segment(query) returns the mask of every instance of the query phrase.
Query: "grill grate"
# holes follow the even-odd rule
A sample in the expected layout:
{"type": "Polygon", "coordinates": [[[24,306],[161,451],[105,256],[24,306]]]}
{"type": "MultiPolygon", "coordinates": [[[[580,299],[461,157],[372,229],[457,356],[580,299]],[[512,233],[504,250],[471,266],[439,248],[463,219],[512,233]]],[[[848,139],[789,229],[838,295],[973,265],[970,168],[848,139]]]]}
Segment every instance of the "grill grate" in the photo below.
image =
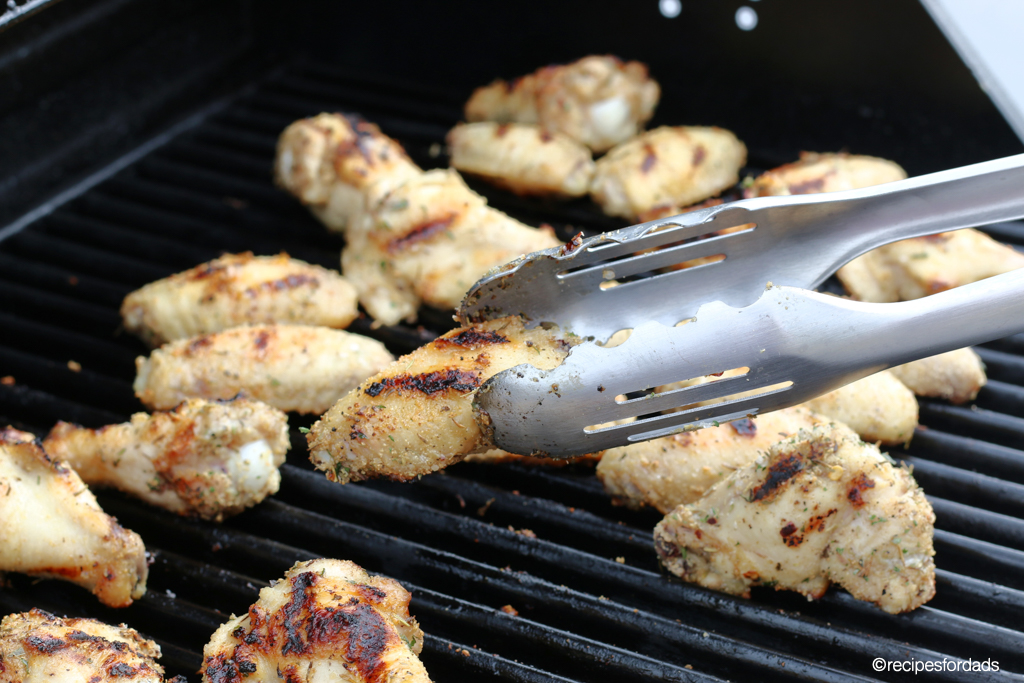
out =
{"type": "MultiPolygon", "coordinates": [[[[412,610],[427,633],[423,659],[435,681],[460,680],[485,674],[509,681],[687,680],[762,679],[832,681],[895,680],[904,674],[872,672],[871,659],[998,659],[1001,672],[972,674],[979,680],[1020,680],[1024,662],[1019,616],[1024,605],[1024,416],[1024,335],[993,343],[982,350],[992,381],[971,408],[922,401],[922,428],[907,451],[893,452],[914,467],[937,512],[938,594],[930,604],[902,617],[889,616],[834,589],[818,603],[760,588],[748,602],[669,579],[659,572],[650,539],[657,513],[614,508],[588,468],[539,469],[518,465],[459,465],[410,485],[382,481],[338,487],[310,469],[299,427],[311,420],[292,416],[292,449],[278,496],[220,526],[181,519],[112,493],[100,494],[101,505],[142,536],[155,557],[148,594],[126,611],[107,610],[77,587],[11,576],[0,592],[0,606],[8,612],[37,606],[60,613],[127,622],[161,642],[167,673],[196,677],[202,645],[227,614],[245,610],[261,587],[296,561],[316,556],[342,557],[399,580],[414,592],[412,610]],[[518,617],[500,611],[512,604],[518,617]]],[[[0,375],[15,376],[15,386],[0,385],[0,421],[43,434],[58,418],[94,426],[124,420],[140,407],[131,392],[135,356],[146,351],[138,341],[118,333],[120,300],[131,289],[231,250],[273,254],[282,249],[307,261],[336,268],[341,244],[269,180],[276,135],[293,119],[331,110],[358,111],[404,143],[416,163],[428,168],[444,164],[429,151],[459,117],[463,94],[389,82],[302,63],[267,78],[134,163],[0,243],[0,375]]],[[[496,207],[530,223],[551,222],[560,235],[620,227],[584,201],[549,205],[476,185],[496,207]]],[[[395,353],[406,353],[452,324],[443,312],[426,312],[424,328],[373,329],[362,319],[352,329],[384,340],[395,353]]],[[[999,238],[1024,245],[1024,225],[1000,224],[991,229],[999,238]]],[[[936,680],[963,680],[961,672],[935,673],[936,680]]]]}

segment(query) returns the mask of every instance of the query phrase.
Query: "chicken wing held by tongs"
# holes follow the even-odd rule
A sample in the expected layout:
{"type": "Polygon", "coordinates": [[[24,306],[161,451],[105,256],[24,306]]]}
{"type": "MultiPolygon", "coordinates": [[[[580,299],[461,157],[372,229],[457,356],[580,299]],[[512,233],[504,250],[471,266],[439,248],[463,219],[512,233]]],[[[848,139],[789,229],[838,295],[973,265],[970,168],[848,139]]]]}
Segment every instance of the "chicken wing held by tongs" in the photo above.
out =
{"type": "Polygon", "coordinates": [[[559,367],[544,372],[525,364],[497,374],[477,391],[477,419],[498,447],[514,453],[567,457],[720,423],[796,404],[888,367],[1024,330],[1024,271],[1010,272],[910,302],[871,305],[810,292],[840,266],[873,248],[903,239],[1024,217],[1024,154],[859,190],[813,195],[748,199],[626,228],[522,257],[484,278],[471,289],[458,313],[463,324],[518,314],[531,326],[550,322],[594,342],[577,345],[559,367]],[[648,393],[653,386],[737,370],[721,379],[662,393],[648,393]],[[622,329],[632,332],[619,346],[600,346],[622,329]],[[633,417],[633,422],[598,428],[601,424],[633,417]]]}

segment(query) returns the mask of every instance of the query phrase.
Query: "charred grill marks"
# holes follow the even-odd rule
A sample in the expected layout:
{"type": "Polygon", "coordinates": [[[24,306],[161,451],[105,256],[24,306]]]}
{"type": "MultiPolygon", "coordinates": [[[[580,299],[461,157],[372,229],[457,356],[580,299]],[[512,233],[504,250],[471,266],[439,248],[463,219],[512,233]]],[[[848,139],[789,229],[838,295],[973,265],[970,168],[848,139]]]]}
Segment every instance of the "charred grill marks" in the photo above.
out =
{"type": "Polygon", "coordinates": [[[450,390],[466,393],[477,388],[481,384],[479,376],[475,373],[459,369],[450,368],[418,375],[402,375],[386,378],[379,382],[374,382],[364,390],[368,396],[375,397],[386,391],[415,391],[428,395],[432,395],[450,390]]]}
{"type": "Polygon", "coordinates": [[[403,235],[389,241],[386,248],[389,254],[399,252],[416,243],[427,240],[440,232],[447,230],[460,214],[453,212],[442,218],[420,224],[415,226],[403,235]]]}
{"type": "Polygon", "coordinates": [[[769,466],[767,475],[763,483],[752,490],[750,498],[751,502],[768,499],[791,478],[795,476],[803,470],[803,460],[799,454],[790,454],[779,459],[769,466]]]}
{"type": "Polygon", "coordinates": [[[468,348],[474,348],[491,345],[509,343],[508,339],[493,331],[482,331],[474,326],[450,337],[442,337],[435,340],[435,346],[441,348],[449,348],[453,346],[468,348]]]}

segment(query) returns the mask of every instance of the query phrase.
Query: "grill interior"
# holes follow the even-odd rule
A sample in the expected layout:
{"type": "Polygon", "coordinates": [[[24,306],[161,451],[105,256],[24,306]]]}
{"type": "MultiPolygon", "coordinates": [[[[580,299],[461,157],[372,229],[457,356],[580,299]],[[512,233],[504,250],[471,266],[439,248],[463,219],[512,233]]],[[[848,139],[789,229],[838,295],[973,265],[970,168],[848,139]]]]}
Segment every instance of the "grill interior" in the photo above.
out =
{"type": "MultiPolygon", "coordinates": [[[[299,560],[322,556],[351,559],[371,571],[396,578],[414,593],[411,608],[427,635],[422,658],[434,681],[454,681],[487,674],[509,681],[774,680],[895,680],[907,674],[874,674],[871,659],[996,659],[1002,671],[970,674],[978,680],[1019,680],[1024,667],[1020,620],[1024,589],[1024,335],[980,348],[991,379],[973,406],[921,401],[922,426],[909,449],[889,451],[912,467],[937,513],[937,597],[911,614],[893,617],[834,588],[818,603],[761,587],[748,601],[690,586],[660,572],[650,539],[656,513],[613,508],[590,468],[541,468],[461,464],[411,484],[376,482],[337,486],[311,470],[300,427],[312,420],[291,416],[292,446],[279,495],[221,525],[188,521],[113,493],[100,493],[101,506],[143,537],[154,558],[146,596],[127,610],[108,610],[77,586],[10,575],[0,593],[4,613],[38,606],[57,613],[126,622],[161,643],[166,671],[196,680],[203,643],[228,614],[247,610],[258,590],[299,560]]],[[[271,185],[270,172],[276,135],[292,120],[324,111],[359,112],[401,142],[424,169],[447,164],[436,148],[460,115],[465,93],[415,86],[299,61],[207,109],[83,186],[64,203],[18,224],[0,244],[0,374],[14,376],[14,385],[0,384],[0,422],[44,435],[58,418],[94,427],[124,420],[141,407],[131,393],[135,357],[147,349],[119,330],[118,308],[125,293],[226,252],[288,253],[336,269],[342,240],[323,229],[296,201],[271,185]]],[[[581,229],[589,233],[621,226],[584,201],[551,205],[475,185],[498,208],[534,225],[548,221],[564,238],[581,229]]],[[[397,354],[406,353],[451,325],[449,313],[427,311],[421,327],[372,330],[364,319],[350,329],[381,339],[397,354]]],[[[1024,246],[1024,224],[1001,224],[988,229],[999,239],[1024,246]]],[[[962,672],[933,673],[936,680],[964,680],[962,672]]]]}

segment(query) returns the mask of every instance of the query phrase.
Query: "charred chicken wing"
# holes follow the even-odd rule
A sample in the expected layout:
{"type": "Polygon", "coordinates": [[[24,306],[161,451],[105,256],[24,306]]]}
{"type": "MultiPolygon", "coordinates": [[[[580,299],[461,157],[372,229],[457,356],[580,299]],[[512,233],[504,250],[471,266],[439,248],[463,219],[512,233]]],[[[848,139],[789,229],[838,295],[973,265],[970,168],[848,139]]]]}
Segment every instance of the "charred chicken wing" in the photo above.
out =
{"type": "Polygon", "coordinates": [[[562,133],[598,152],[606,150],[638,134],[651,117],[660,97],[660,87],[648,75],[647,67],[639,62],[624,62],[613,56],[589,56],[567,65],[549,66],[510,82],[498,80],[475,91],[465,107],[465,117],[469,122],[482,121],[513,122],[539,125],[546,130],[562,133]]]}
{"type": "Polygon", "coordinates": [[[164,683],[163,668],[155,661],[162,655],[159,646],[123,624],[115,627],[93,619],[79,618],[60,618],[42,610],[34,609],[28,612],[8,615],[0,623],[0,678],[6,683],[80,682],[97,683],[164,683]]]}
{"type": "Polygon", "coordinates": [[[152,352],[151,356],[136,358],[137,376],[134,385],[136,396],[150,409],[169,410],[188,398],[230,399],[240,394],[283,410],[304,413],[322,413],[362,380],[386,367],[394,359],[381,343],[362,336],[328,328],[292,325],[264,325],[235,328],[213,334],[172,342],[152,352]]]}
{"type": "Polygon", "coordinates": [[[354,683],[429,683],[429,676],[417,656],[422,649],[423,633],[408,610],[410,593],[394,580],[372,576],[351,561],[319,559],[296,564],[286,573],[284,579],[260,590],[259,599],[244,616],[233,617],[216,631],[204,649],[203,680],[208,683],[242,682],[265,683],[280,681],[348,681],[354,683]]]}
{"type": "Polygon", "coordinates": [[[890,614],[909,611],[932,599],[935,589],[933,538],[934,513],[912,476],[843,425],[819,425],[778,442],[770,451],[715,485],[699,501],[675,508],[655,529],[655,548],[665,568],[686,580],[706,587],[748,597],[750,586],[765,585],[799,592],[811,599],[821,597],[832,581],[841,585],[856,598],[872,602],[890,614]]]}
{"type": "Polygon", "coordinates": [[[145,549],[140,536],[118,525],[116,520],[103,512],[93,495],[75,472],[64,463],[50,458],[32,435],[8,427],[0,432],[0,571],[13,571],[41,577],[63,579],[91,590],[104,605],[124,608],[143,595],[148,571],[145,549]]]}
{"type": "Polygon", "coordinates": [[[420,303],[451,310],[458,306],[467,290],[488,271],[523,254],[559,245],[552,231],[531,228],[488,206],[485,199],[469,189],[455,171],[435,170],[412,179],[395,190],[372,212],[374,226],[366,231],[351,230],[342,257],[343,271],[358,289],[360,302],[378,323],[389,324],[414,319],[420,303]]]}
{"type": "Polygon", "coordinates": [[[241,399],[224,402],[189,399],[170,412],[134,414],[130,422],[94,430],[59,421],[43,443],[48,453],[67,462],[88,485],[118,488],[151,504],[176,512],[219,521],[257,503],[277,492],[280,482],[279,468],[290,445],[286,414],[263,403],[241,399]]]}
{"type": "Polygon", "coordinates": [[[422,172],[408,157],[399,143],[380,132],[378,127],[355,116],[323,113],[318,116],[294,122],[283,132],[278,141],[275,168],[276,183],[300,199],[330,229],[342,232],[366,219],[366,212],[387,193],[408,179],[422,172]]]}
{"type": "Polygon", "coordinates": [[[154,347],[170,341],[211,333],[246,324],[275,323],[305,324],[344,328],[358,315],[356,289],[338,273],[291,258],[286,254],[269,257],[255,257],[249,252],[236,255],[228,255],[148,285],[128,295],[122,305],[121,312],[126,330],[141,337],[154,347]]]}
{"type": "Polygon", "coordinates": [[[485,122],[458,125],[449,132],[447,138],[451,166],[464,173],[480,176],[492,183],[522,195],[551,195],[573,197],[586,195],[594,172],[594,164],[589,150],[565,135],[558,133],[550,133],[535,125],[485,122]]]}
{"type": "Polygon", "coordinates": [[[660,127],[619,145],[598,161],[590,190],[592,197],[606,213],[633,221],[643,216],[680,213],[683,207],[707,199],[738,182],[740,169],[746,161],[746,147],[731,132],[719,128],[697,127],[660,127]]]}
{"type": "Polygon", "coordinates": [[[368,379],[322,416],[307,436],[312,462],[332,480],[342,483],[377,477],[407,480],[447,467],[474,453],[483,453],[493,448],[474,412],[473,400],[476,389],[491,376],[516,365],[528,363],[542,369],[552,369],[564,359],[574,341],[562,338],[556,330],[524,329],[521,319],[511,316],[454,330],[401,358],[384,371],[368,379]]]}

